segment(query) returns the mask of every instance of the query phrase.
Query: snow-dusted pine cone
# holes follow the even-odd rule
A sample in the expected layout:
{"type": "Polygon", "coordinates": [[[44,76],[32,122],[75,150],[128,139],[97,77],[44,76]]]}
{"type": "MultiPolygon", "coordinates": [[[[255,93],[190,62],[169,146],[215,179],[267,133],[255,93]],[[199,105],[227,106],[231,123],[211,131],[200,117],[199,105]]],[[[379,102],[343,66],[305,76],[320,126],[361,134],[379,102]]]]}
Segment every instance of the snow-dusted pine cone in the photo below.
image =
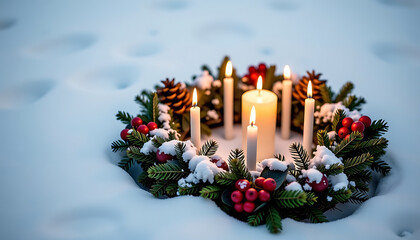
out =
{"type": "Polygon", "coordinates": [[[157,89],[158,94],[161,102],[167,105],[172,109],[174,114],[181,115],[191,107],[191,96],[187,89],[184,85],[179,82],[175,84],[175,79],[169,80],[168,78],[164,81],[160,81],[165,85],[162,87],[157,89]]]}
{"type": "Polygon", "coordinates": [[[295,86],[295,90],[293,92],[293,98],[299,100],[303,107],[305,103],[305,99],[307,98],[307,89],[309,81],[311,81],[312,85],[312,97],[317,100],[321,99],[322,97],[320,89],[321,84],[325,84],[326,80],[320,80],[320,78],[322,74],[320,73],[316,73],[313,69],[312,72],[307,71],[307,76],[303,76],[299,83],[295,86]]]}

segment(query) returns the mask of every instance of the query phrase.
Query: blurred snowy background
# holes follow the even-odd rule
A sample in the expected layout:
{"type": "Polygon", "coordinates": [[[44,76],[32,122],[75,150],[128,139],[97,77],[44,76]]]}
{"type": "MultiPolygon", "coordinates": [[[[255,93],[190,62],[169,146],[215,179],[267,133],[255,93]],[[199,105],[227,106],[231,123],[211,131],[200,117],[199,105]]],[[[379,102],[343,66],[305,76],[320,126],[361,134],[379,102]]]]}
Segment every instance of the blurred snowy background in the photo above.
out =
{"type": "Polygon", "coordinates": [[[420,88],[420,1],[413,0],[329,1],[278,0],[242,1],[213,0],[209,1],[175,0],[124,1],[76,0],[72,1],[56,0],[44,1],[0,0],[0,239],[278,239],[401,239],[420,239],[420,183],[418,173],[420,167],[419,142],[420,101],[418,97],[420,88]],[[269,235],[264,226],[253,228],[226,215],[213,203],[202,198],[182,197],[166,200],[157,200],[139,188],[129,175],[115,165],[115,157],[110,151],[110,143],[119,136],[122,125],[113,118],[118,109],[137,113],[137,105],[131,100],[141,89],[150,88],[166,77],[174,77],[178,80],[190,80],[192,75],[200,73],[200,66],[205,63],[215,68],[227,53],[240,73],[245,73],[248,66],[263,61],[281,66],[288,63],[298,75],[312,69],[322,72],[336,91],[346,81],[354,81],[356,94],[366,97],[368,103],[361,112],[375,119],[384,118],[390,125],[388,158],[394,168],[392,174],[381,181],[374,197],[365,203],[351,216],[325,224],[306,224],[287,219],[283,221],[284,231],[279,235],[269,235]]]}

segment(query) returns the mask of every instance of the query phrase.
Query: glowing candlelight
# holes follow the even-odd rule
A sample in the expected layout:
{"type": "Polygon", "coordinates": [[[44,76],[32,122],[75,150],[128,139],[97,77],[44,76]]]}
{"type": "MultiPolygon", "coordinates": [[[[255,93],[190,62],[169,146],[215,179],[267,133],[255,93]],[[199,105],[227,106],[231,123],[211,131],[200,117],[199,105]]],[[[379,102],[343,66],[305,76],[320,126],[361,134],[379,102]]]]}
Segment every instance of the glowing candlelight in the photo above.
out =
{"type": "Polygon", "coordinates": [[[234,124],[233,116],[234,108],[233,110],[234,89],[233,85],[234,81],[232,77],[231,78],[233,70],[233,69],[231,61],[228,61],[226,65],[225,76],[223,83],[224,95],[223,93],[224,104],[223,109],[224,107],[224,127],[225,139],[232,139],[233,137],[233,122],[234,124]]]}
{"type": "Polygon", "coordinates": [[[194,87],[192,102],[192,106],[190,109],[190,125],[191,137],[191,141],[198,150],[201,146],[201,128],[200,123],[201,125],[200,118],[200,109],[198,106],[197,96],[197,92],[195,88],[194,87]]]}
{"type": "Polygon", "coordinates": [[[303,136],[303,147],[307,152],[310,158],[312,155],[312,151],[313,133],[314,113],[315,105],[315,101],[312,97],[312,86],[311,81],[309,81],[307,90],[307,94],[308,98],[305,101],[304,123],[303,136]]]}
{"type": "Polygon", "coordinates": [[[289,65],[284,66],[284,79],[282,83],[282,100],[281,131],[281,135],[283,139],[289,139],[290,137],[291,117],[292,95],[292,82],[290,79],[291,71],[289,65]]]}
{"type": "Polygon", "coordinates": [[[252,106],[249,123],[250,124],[247,128],[247,165],[248,169],[252,171],[256,170],[257,154],[258,133],[258,128],[255,124],[256,118],[256,113],[255,108],[256,107],[252,106]]]}

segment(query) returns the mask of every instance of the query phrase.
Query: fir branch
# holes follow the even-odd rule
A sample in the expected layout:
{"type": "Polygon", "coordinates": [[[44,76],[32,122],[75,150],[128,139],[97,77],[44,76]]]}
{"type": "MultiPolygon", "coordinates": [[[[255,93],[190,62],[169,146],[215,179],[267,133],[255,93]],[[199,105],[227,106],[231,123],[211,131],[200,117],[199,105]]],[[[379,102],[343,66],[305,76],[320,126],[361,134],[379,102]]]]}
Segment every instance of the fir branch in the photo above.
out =
{"type": "Polygon", "coordinates": [[[245,164],[245,162],[243,159],[241,160],[237,158],[236,158],[229,161],[229,168],[233,174],[234,174],[239,178],[246,179],[251,182],[253,181],[253,179],[248,169],[245,164]]]}
{"type": "Polygon", "coordinates": [[[326,103],[332,103],[333,93],[330,87],[326,87],[328,86],[324,83],[319,86],[319,88],[323,102],[326,103]]]}
{"type": "Polygon", "coordinates": [[[307,153],[303,148],[303,146],[299,143],[293,143],[289,148],[290,151],[293,159],[295,160],[295,164],[298,166],[299,170],[305,169],[306,170],[308,169],[309,163],[310,165],[309,158],[307,153]]]}
{"type": "Polygon", "coordinates": [[[345,111],[341,109],[337,109],[334,114],[332,125],[332,131],[338,132],[337,128],[341,126],[342,124],[341,125],[342,120],[346,117],[345,111]]]}
{"type": "Polygon", "coordinates": [[[306,192],[306,203],[311,206],[313,205],[317,202],[318,198],[315,194],[316,193],[310,192],[306,192]]]}
{"type": "Polygon", "coordinates": [[[179,142],[175,145],[176,159],[179,161],[184,161],[183,158],[183,153],[184,153],[186,148],[186,144],[183,142],[179,142]]]}
{"type": "Polygon", "coordinates": [[[338,144],[334,150],[334,154],[338,157],[342,157],[343,156],[347,153],[353,150],[356,145],[362,140],[362,136],[361,133],[357,132],[353,132],[350,134],[348,139],[344,139],[338,144]]]}
{"type": "Polygon", "coordinates": [[[200,192],[201,188],[202,190],[202,185],[200,184],[195,184],[197,185],[193,185],[190,187],[179,187],[179,194],[182,195],[188,195],[199,196],[200,192]]]}
{"type": "Polygon", "coordinates": [[[139,163],[146,163],[149,165],[153,165],[156,161],[155,157],[154,156],[142,153],[141,154],[140,148],[138,148],[133,146],[128,149],[127,150],[127,155],[129,158],[133,158],[135,160],[139,163]]]}
{"type": "Polygon", "coordinates": [[[357,97],[353,95],[349,96],[343,100],[343,105],[347,107],[350,111],[356,110],[360,111],[361,110],[361,106],[366,103],[365,99],[362,97],[357,97]]]}
{"type": "Polygon", "coordinates": [[[347,175],[352,175],[363,171],[372,164],[373,156],[369,153],[364,153],[360,155],[352,158],[345,159],[343,160],[344,166],[344,173],[347,175]]]}
{"type": "Polygon", "coordinates": [[[229,172],[223,171],[225,172],[221,172],[215,175],[215,180],[217,184],[227,186],[235,184],[235,183],[239,178],[236,174],[229,172]]]}
{"type": "Polygon", "coordinates": [[[316,208],[310,208],[309,211],[309,220],[313,223],[319,223],[328,222],[327,218],[323,215],[323,213],[320,209],[316,208]]]}
{"type": "Polygon", "coordinates": [[[249,216],[247,220],[248,224],[252,226],[258,226],[264,223],[264,218],[266,214],[267,213],[263,210],[259,210],[261,211],[258,211],[254,214],[249,216]]]}
{"type": "Polygon", "coordinates": [[[344,100],[352,91],[354,87],[353,83],[349,82],[346,82],[341,88],[339,92],[336,97],[335,96],[334,102],[337,102],[336,103],[344,100]]]}
{"type": "Polygon", "coordinates": [[[166,187],[165,191],[167,196],[170,197],[175,197],[177,195],[178,189],[178,184],[176,182],[172,182],[166,187]]]}
{"type": "Polygon", "coordinates": [[[266,220],[266,226],[270,233],[277,233],[281,231],[282,230],[282,226],[280,214],[278,212],[274,207],[270,207],[267,209],[266,220]]]}
{"type": "Polygon", "coordinates": [[[185,174],[184,170],[177,164],[172,162],[167,162],[169,163],[160,164],[152,166],[147,170],[149,177],[158,180],[178,180],[184,176],[185,174]]]}
{"type": "Polygon", "coordinates": [[[317,135],[317,137],[318,145],[327,147],[328,149],[330,145],[330,140],[328,134],[326,130],[318,130],[317,135]]]}
{"type": "Polygon", "coordinates": [[[150,192],[156,197],[160,197],[164,195],[166,192],[166,187],[171,183],[170,181],[160,180],[159,180],[150,188],[150,192]]]}
{"type": "Polygon", "coordinates": [[[118,111],[118,113],[116,115],[116,119],[120,121],[124,124],[131,124],[131,120],[135,117],[126,112],[122,111],[118,111]]]}
{"type": "Polygon", "coordinates": [[[150,178],[148,176],[147,171],[142,171],[139,175],[137,179],[137,181],[141,184],[146,185],[148,181],[150,178]]]}
{"type": "MultiPolygon", "coordinates": [[[[140,105],[140,110],[141,118],[142,118],[144,122],[149,122],[154,121],[154,113],[152,112],[156,111],[156,109],[153,102],[154,94],[157,94],[155,93],[149,92],[145,90],[141,92],[141,94],[136,96],[134,101],[140,105]]],[[[158,109],[156,113],[159,113],[158,109]]]]}
{"type": "Polygon", "coordinates": [[[234,159],[240,159],[238,160],[243,161],[245,158],[243,150],[239,149],[234,149],[236,150],[231,150],[231,151],[228,158],[228,162],[229,162],[234,159]]]}
{"type": "Polygon", "coordinates": [[[274,158],[278,159],[280,161],[284,162],[285,161],[285,157],[284,156],[280,154],[276,154],[275,156],[274,154],[274,158]]]}
{"type": "Polygon", "coordinates": [[[328,196],[332,197],[333,201],[339,203],[343,203],[345,202],[351,197],[352,193],[350,189],[344,189],[344,188],[337,191],[332,190],[334,189],[330,189],[328,193],[328,196]]]}
{"type": "Polygon", "coordinates": [[[339,163],[335,163],[335,164],[330,165],[328,169],[325,166],[321,165],[317,166],[317,170],[324,174],[328,175],[336,175],[343,172],[344,168],[344,165],[339,163]]]}
{"type": "Polygon", "coordinates": [[[115,152],[121,152],[127,150],[127,149],[130,145],[129,143],[121,140],[116,140],[118,141],[114,141],[111,145],[112,151],[115,152]]]}
{"type": "Polygon", "coordinates": [[[218,144],[215,140],[211,139],[209,139],[203,144],[198,154],[200,155],[209,156],[209,157],[215,154],[218,148],[218,144]]]}
{"type": "Polygon", "coordinates": [[[301,191],[289,191],[283,190],[281,191],[276,191],[273,195],[272,199],[278,207],[291,208],[297,208],[303,206],[306,202],[306,196],[305,192],[301,191]]]}
{"type": "Polygon", "coordinates": [[[131,167],[134,164],[134,160],[131,158],[127,157],[123,157],[118,164],[118,166],[122,168],[123,169],[128,172],[131,167]]]}
{"type": "Polygon", "coordinates": [[[131,134],[128,135],[128,138],[129,142],[138,147],[142,147],[149,139],[147,136],[142,133],[138,132],[138,131],[133,129],[131,133],[131,134]]]}
{"type": "Polygon", "coordinates": [[[385,176],[388,175],[391,170],[391,167],[385,162],[383,160],[375,159],[371,165],[371,169],[375,171],[380,173],[385,176]]]}
{"type": "Polygon", "coordinates": [[[369,199],[369,197],[367,193],[360,191],[354,191],[349,199],[350,202],[354,204],[361,204],[369,199]]]}
{"type": "Polygon", "coordinates": [[[360,142],[361,143],[357,144],[352,152],[352,154],[369,153],[374,156],[379,156],[383,154],[385,149],[388,147],[388,140],[384,138],[380,138],[378,139],[372,139],[360,142]]]}
{"type": "Polygon", "coordinates": [[[378,138],[380,137],[387,132],[389,128],[388,123],[381,119],[379,120],[374,120],[371,125],[371,126],[365,129],[364,133],[365,137],[369,139],[378,138]]]}
{"type": "Polygon", "coordinates": [[[201,197],[210,199],[215,200],[219,198],[224,190],[224,188],[220,186],[210,185],[207,186],[201,189],[200,194],[201,197]]]}
{"type": "Polygon", "coordinates": [[[156,136],[152,139],[152,143],[154,147],[159,148],[165,141],[166,140],[158,136],[156,136]]]}

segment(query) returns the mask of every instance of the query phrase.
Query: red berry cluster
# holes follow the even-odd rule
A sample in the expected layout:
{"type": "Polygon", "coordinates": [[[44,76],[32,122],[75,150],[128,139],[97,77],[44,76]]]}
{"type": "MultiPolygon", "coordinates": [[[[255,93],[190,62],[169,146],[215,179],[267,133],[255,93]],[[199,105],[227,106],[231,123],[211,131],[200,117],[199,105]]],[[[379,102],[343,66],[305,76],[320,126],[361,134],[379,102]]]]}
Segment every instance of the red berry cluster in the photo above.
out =
{"type": "MultiPolygon", "coordinates": [[[[157,129],[158,127],[156,123],[154,122],[150,122],[146,124],[143,124],[143,120],[139,117],[136,117],[131,120],[132,129],[133,128],[137,130],[137,131],[146,135],[151,131],[157,129]]],[[[123,129],[120,134],[122,140],[126,141],[128,140],[129,130],[130,129],[123,129]]]]}
{"type": "Polygon", "coordinates": [[[260,177],[255,180],[256,187],[263,188],[258,191],[254,188],[251,188],[251,184],[248,180],[244,179],[240,179],[236,181],[235,186],[237,190],[233,191],[231,195],[231,200],[235,203],[234,208],[236,212],[240,213],[244,211],[250,213],[254,211],[256,206],[254,202],[258,199],[262,202],[266,202],[270,200],[270,193],[276,189],[276,184],[275,180],[271,178],[266,178],[260,177]]]}
{"type": "Polygon", "coordinates": [[[359,121],[353,121],[353,119],[349,117],[343,118],[342,123],[343,127],[340,128],[338,132],[338,136],[342,139],[348,139],[352,130],[353,132],[357,131],[361,133],[364,137],[363,133],[365,129],[371,126],[371,119],[367,116],[363,116],[359,118],[359,121]]]}
{"type": "Polygon", "coordinates": [[[250,66],[248,69],[248,75],[247,73],[244,77],[248,79],[248,83],[253,85],[256,86],[258,78],[261,74],[263,80],[265,79],[267,67],[265,63],[260,63],[257,67],[255,66],[250,66]]]}
{"type": "Polygon", "coordinates": [[[319,183],[316,183],[316,181],[312,181],[308,178],[306,178],[306,182],[310,187],[311,185],[312,190],[316,192],[321,192],[325,191],[328,187],[328,180],[325,174],[324,174],[319,183]]]}

